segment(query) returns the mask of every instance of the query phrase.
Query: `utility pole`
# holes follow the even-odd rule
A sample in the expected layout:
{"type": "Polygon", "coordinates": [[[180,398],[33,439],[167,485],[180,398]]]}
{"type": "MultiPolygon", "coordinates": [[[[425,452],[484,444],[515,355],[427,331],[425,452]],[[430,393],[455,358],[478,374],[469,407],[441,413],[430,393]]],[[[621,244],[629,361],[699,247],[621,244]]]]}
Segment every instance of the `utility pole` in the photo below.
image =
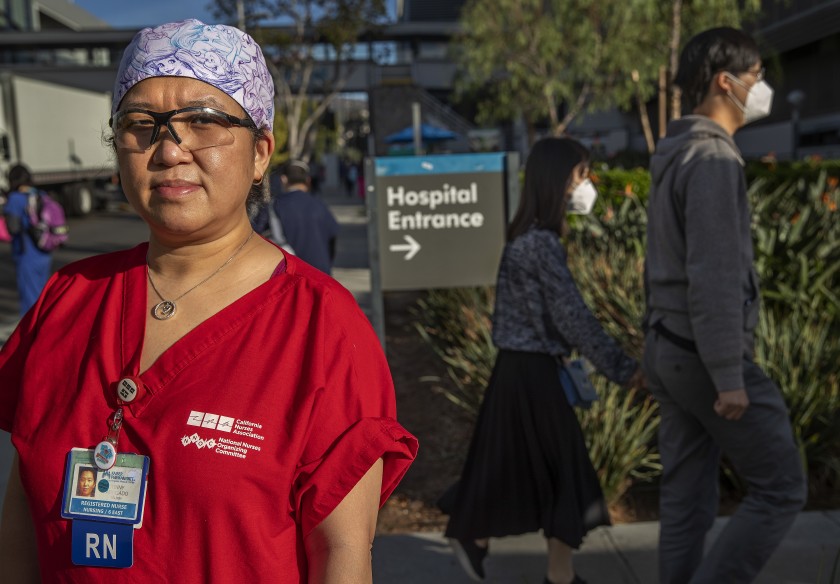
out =
{"type": "Polygon", "coordinates": [[[240,30],[244,32],[246,31],[245,14],[244,4],[244,0],[236,0],[237,16],[237,25],[240,30]]]}
{"type": "Polygon", "coordinates": [[[419,102],[412,102],[412,121],[413,133],[414,155],[419,156],[423,154],[422,125],[421,106],[419,102]]]}

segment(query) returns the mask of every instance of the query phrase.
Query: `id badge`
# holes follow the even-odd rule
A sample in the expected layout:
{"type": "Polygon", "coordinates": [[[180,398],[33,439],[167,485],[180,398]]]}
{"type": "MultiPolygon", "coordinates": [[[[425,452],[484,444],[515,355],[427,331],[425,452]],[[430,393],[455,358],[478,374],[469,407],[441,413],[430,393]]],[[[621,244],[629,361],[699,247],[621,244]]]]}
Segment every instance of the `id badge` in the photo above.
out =
{"type": "Polygon", "coordinates": [[[119,453],[113,466],[107,470],[100,469],[94,462],[94,450],[75,448],[69,452],[67,458],[61,516],[68,519],[106,522],[130,525],[138,529],[142,523],[149,464],[149,457],[131,453],[119,453]]]}

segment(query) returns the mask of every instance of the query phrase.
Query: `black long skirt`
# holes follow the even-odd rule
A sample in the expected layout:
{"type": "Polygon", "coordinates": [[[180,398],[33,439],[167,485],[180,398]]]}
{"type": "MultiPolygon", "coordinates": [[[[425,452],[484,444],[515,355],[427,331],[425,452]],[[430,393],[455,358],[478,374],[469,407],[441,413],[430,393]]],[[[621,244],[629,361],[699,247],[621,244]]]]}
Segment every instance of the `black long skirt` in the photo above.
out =
{"type": "Polygon", "coordinates": [[[542,530],[545,537],[556,538],[577,549],[587,532],[599,525],[609,525],[610,521],[597,475],[590,460],[579,423],[560,385],[555,358],[546,354],[501,350],[498,355],[479,415],[466,462],[457,489],[446,532],[447,537],[474,539],[522,534],[542,530]]]}

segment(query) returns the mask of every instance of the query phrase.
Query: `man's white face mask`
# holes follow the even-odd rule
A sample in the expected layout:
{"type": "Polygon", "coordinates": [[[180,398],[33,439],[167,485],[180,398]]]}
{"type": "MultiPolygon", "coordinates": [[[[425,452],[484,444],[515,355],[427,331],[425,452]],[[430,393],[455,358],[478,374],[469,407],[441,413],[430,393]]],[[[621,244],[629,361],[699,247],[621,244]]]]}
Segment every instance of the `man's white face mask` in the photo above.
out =
{"type": "MultiPolygon", "coordinates": [[[[768,116],[771,110],[772,106],[774,91],[762,78],[749,89],[745,103],[741,104],[730,91],[728,94],[730,98],[743,113],[746,124],[768,116]]],[[[726,73],[732,80],[743,87],[746,87],[746,83],[732,74],[726,73]]]]}
{"type": "Polygon", "coordinates": [[[567,204],[567,212],[569,213],[586,215],[590,213],[597,197],[597,191],[590,179],[586,179],[575,187],[571,194],[570,198],[567,204]]]}

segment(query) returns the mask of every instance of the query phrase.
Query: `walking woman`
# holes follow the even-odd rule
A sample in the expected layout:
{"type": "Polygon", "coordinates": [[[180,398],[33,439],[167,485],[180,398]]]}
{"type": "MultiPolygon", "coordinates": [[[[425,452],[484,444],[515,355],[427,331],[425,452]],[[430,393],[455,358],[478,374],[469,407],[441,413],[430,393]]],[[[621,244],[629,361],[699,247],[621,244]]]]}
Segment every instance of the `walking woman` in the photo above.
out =
{"type": "Polygon", "coordinates": [[[332,279],[252,232],[247,206],[261,201],[261,184],[273,149],[273,85],[261,51],[252,38],[236,28],[188,20],[140,30],[126,51],[119,68],[110,123],[123,186],[130,203],[149,228],[149,241],[131,249],[79,261],[56,273],[0,353],[0,428],[10,431],[17,452],[7,492],[0,536],[0,582],[179,583],[278,582],[301,584],[371,584],[371,550],[378,509],[405,473],[416,452],[416,440],[397,423],[393,384],[379,341],[351,294],[332,279]],[[74,477],[95,466],[95,502],[75,495],[74,477]],[[194,63],[224,63],[212,75],[194,63]]]}
{"type": "Polygon", "coordinates": [[[484,398],[446,532],[463,567],[474,580],[484,579],[483,561],[488,552],[488,538],[542,531],[548,544],[547,584],[583,583],[572,567],[572,550],[579,547],[585,534],[596,526],[610,524],[598,478],[586,450],[582,430],[559,382],[557,359],[577,350],[610,380],[626,386],[641,381],[639,366],[608,336],[584,302],[567,267],[566,252],[559,239],[566,229],[565,216],[570,207],[588,212],[597,195],[589,176],[589,153],[580,143],[567,138],[547,138],[535,144],[526,164],[524,187],[519,207],[510,227],[498,275],[492,339],[500,351],[484,398]]]}

